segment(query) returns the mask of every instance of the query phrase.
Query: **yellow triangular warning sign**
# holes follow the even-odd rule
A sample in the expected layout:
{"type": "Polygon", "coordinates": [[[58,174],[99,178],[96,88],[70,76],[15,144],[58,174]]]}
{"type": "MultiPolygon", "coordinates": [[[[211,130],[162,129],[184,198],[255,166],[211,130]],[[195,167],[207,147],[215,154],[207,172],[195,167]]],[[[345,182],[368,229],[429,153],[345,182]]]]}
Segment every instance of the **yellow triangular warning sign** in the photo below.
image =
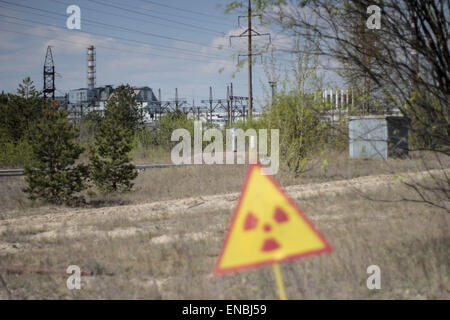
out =
{"type": "Polygon", "coordinates": [[[331,251],[331,247],[326,240],[315,228],[293,201],[285,194],[281,188],[271,176],[261,174],[261,165],[251,165],[248,170],[239,201],[234,213],[220,256],[216,265],[214,273],[219,274],[241,270],[278,262],[331,251]]]}

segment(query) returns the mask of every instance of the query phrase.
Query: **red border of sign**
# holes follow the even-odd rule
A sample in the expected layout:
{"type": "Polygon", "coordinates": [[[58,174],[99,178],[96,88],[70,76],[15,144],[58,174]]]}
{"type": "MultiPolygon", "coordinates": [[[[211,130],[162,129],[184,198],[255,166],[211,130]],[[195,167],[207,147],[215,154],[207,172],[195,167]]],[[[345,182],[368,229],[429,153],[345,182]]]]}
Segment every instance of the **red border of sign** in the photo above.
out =
{"type": "Polygon", "coordinates": [[[233,215],[227,234],[214,270],[214,275],[224,274],[263,266],[279,262],[289,261],[300,258],[319,254],[333,251],[332,247],[321,233],[316,229],[303,212],[287,194],[273,177],[270,175],[267,176],[274,185],[296,210],[300,216],[317,236],[322,240],[325,245],[323,249],[316,250],[304,253],[292,255],[281,259],[272,259],[262,262],[249,264],[231,268],[219,269],[219,266],[223,256],[225,248],[227,247],[230,235],[235,223],[243,198],[245,192],[249,181],[249,179],[254,167],[259,167],[261,170],[261,166],[259,163],[249,165],[239,198],[238,204],[235,209],[233,215]]]}

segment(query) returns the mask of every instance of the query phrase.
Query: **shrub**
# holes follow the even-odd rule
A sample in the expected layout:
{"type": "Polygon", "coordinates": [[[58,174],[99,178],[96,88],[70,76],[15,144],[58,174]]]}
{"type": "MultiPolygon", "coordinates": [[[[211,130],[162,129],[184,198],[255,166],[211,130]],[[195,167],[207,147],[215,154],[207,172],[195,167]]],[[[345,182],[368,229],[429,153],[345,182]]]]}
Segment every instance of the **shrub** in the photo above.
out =
{"type": "Polygon", "coordinates": [[[7,167],[23,167],[27,165],[31,165],[32,161],[32,148],[30,144],[27,139],[21,139],[18,143],[8,142],[2,142],[0,145],[0,165],[7,167]]]}
{"type": "Polygon", "coordinates": [[[325,146],[327,133],[326,125],[320,122],[320,106],[314,106],[314,100],[308,95],[294,92],[287,94],[280,94],[277,100],[264,116],[272,128],[278,128],[280,131],[280,159],[296,177],[305,170],[306,166],[312,155],[322,150],[325,146]]]}
{"type": "MultiPolygon", "coordinates": [[[[156,137],[155,141],[158,145],[169,149],[173,147],[178,142],[172,142],[171,139],[172,133],[175,129],[179,129],[183,128],[189,131],[192,139],[194,135],[194,124],[193,120],[188,119],[187,115],[178,110],[174,111],[168,112],[163,116],[159,122],[159,129],[155,131],[156,137]]],[[[193,144],[193,140],[191,141],[193,144]]]]}

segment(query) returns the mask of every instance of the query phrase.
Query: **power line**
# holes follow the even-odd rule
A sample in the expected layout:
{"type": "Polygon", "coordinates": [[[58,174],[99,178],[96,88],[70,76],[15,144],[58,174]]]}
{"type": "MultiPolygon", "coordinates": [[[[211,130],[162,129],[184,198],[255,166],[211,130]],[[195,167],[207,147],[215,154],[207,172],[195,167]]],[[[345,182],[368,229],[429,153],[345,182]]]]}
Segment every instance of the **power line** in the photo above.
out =
{"type": "MultiPolygon", "coordinates": [[[[153,47],[159,47],[164,48],[167,50],[179,50],[184,52],[191,52],[198,56],[210,58],[218,58],[222,59],[225,57],[218,56],[204,55],[200,55],[197,51],[181,48],[167,46],[134,40],[126,39],[119,37],[114,38],[119,39],[125,41],[133,42],[146,45],[149,45],[153,47]]],[[[5,1],[0,0],[1,2],[22,7],[33,10],[50,13],[50,14],[60,16],[65,18],[65,15],[50,11],[42,9],[27,6],[23,5],[15,4],[5,1]]],[[[105,24],[90,20],[87,21],[88,24],[97,24],[104,25],[110,27],[115,27],[130,33],[138,33],[136,32],[147,34],[147,33],[127,28],[105,24]]],[[[109,35],[105,35],[97,33],[89,32],[92,34],[101,36],[112,37],[109,35]]],[[[213,47],[204,45],[200,43],[195,42],[195,44],[201,45],[207,47],[218,49],[218,47],[213,47]]],[[[62,4],[66,4],[66,3],[56,0],[49,0],[62,4]]],[[[33,14],[45,17],[49,17],[48,15],[44,15],[36,13],[33,14]]],[[[12,8],[6,7],[0,5],[2,7],[18,11],[18,10],[12,8]]],[[[123,17],[125,16],[108,13],[116,16],[123,17]]],[[[39,24],[39,22],[28,20],[34,23],[39,24]]],[[[151,48],[154,50],[162,50],[157,48],[151,48]]],[[[9,17],[14,19],[18,19],[20,18],[14,17],[9,17]]],[[[43,25],[54,26],[49,24],[41,24],[43,25]]],[[[275,51],[284,51],[282,50],[276,49],[275,51]]],[[[151,34],[151,36],[159,36],[157,35],[151,34]]],[[[127,18],[132,19],[134,18],[124,17],[127,18]]],[[[288,48],[282,48],[286,50],[288,48]]],[[[140,20],[146,22],[148,21],[140,20]]],[[[176,39],[182,41],[184,40],[176,39]]]]}
{"type": "MultiPolygon", "coordinates": [[[[103,8],[100,12],[97,8],[85,7],[90,10],[95,10],[97,14],[100,14],[112,16],[128,19],[136,22],[137,21],[146,23],[151,24],[156,24],[170,28],[175,28],[179,30],[179,27],[172,25],[168,24],[164,24],[160,22],[156,23],[156,22],[146,20],[137,18],[135,17],[129,17],[119,14],[111,12],[105,11],[103,8]]],[[[61,4],[66,6],[72,4],[70,3],[57,0],[47,0],[57,3],[61,4]]],[[[184,26],[188,28],[197,32],[198,32],[198,28],[184,26]]],[[[204,32],[211,33],[208,31],[202,31],[204,32]]],[[[83,7],[84,9],[84,4],[83,7]]]]}
{"type": "MultiPolygon", "coordinates": [[[[155,10],[152,8],[148,9],[141,9],[148,12],[153,13],[159,14],[164,16],[168,14],[172,17],[177,17],[183,19],[187,19],[190,21],[194,20],[196,23],[199,22],[222,27],[224,26],[224,24],[217,21],[219,19],[223,19],[223,17],[219,17],[206,14],[201,18],[198,16],[195,17],[177,14],[173,13],[173,10],[170,11],[170,13],[163,11],[159,11],[155,10]]],[[[189,11],[187,11],[187,12],[182,9],[179,10],[189,13],[189,11]]],[[[84,1],[88,1],[90,0],[86,0],[84,1]]]]}
{"type": "Polygon", "coordinates": [[[224,34],[223,32],[207,28],[194,25],[185,23],[170,19],[161,17],[146,13],[143,13],[139,11],[126,8],[109,3],[106,3],[102,1],[95,0],[91,0],[90,2],[102,4],[107,6],[134,13],[150,17],[161,20],[166,21],[185,26],[187,26],[210,32],[211,32],[222,35],[224,34]]]}
{"type": "MultiPolygon", "coordinates": [[[[95,21],[85,18],[84,21],[89,23],[109,27],[107,28],[112,28],[124,30],[128,32],[135,33],[139,33],[147,35],[152,37],[156,37],[168,40],[178,41],[212,48],[217,49],[222,49],[218,47],[209,46],[199,42],[182,39],[166,36],[161,35],[128,28],[114,25],[95,21]]],[[[12,5],[40,11],[49,13],[55,15],[66,17],[65,15],[42,9],[32,7],[23,5],[16,4],[6,1],[0,0],[2,3],[6,3],[12,5]]]]}
{"type": "MultiPolygon", "coordinates": [[[[152,46],[164,48],[167,50],[171,50],[182,51],[183,53],[188,52],[192,52],[196,56],[201,56],[209,58],[216,58],[223,59],[224,57],[216,55],[211,55],[199,54],[198,51],[170,46],[168,46],[146,42],[144,42],[137,40],[123,38],[118,36],[114,36],[108,35],[92,32],[88,32],[89,34],[98,35],[102,37],[114,38],[119,39],[125,41],[135,42],[140,44],[144,44],[152,46]]],[[[45,25],[50,26],[54,26],[56,25],[42,23],[37,21],[10,16],[0,14],[0,15],[5,17],[23,21],[30,22],[37,24],[45,25]]],[[[48,16],[36,13],[32,13],[39,16],[48,17],[48,16]]],[[[5,7],[1,5],[0,7],[11,9],[9,7],[5,7]]],[[[88,25],[93,23],[88,21],[88,25]]]]}
{"type": "MultiPolygon", "coordinates": [[[[167,50],[183,51],[184,53],[189,52],[195,53],[195,56],[211,58],[218,58],[222,59],[225,57],[199,54],[197,51],[181,48],[167,46],[145,42],[129,39],[118,37],[114,37],[123,41],[135,42],[140,44],[149,45],[153,47],[159,47],[163,48],[167,50]]],[[[23,7],[34,10],[50,13],[50,14],[60,16],[65,18],[65,16],[61,14],[42,9],[19,5],[0,0],[2,2],[23,7]]],[[[276,51],[287,53],[291,53],[288,48],[279,47],[279,49],[274,49],[276,51]]],[[[34,23],[39,24],[50,26],[55,26],[50,24],[44,24],[31,20],[22,19],[22,21],[29,21],[34,23]]],[[[111,37],[110,35],[105,35],[97,33],[91,32],[91,34],[100,36],[111,37]]],[[[293,60],[277,59],[286,62],[294,62],[293,60]]],[[[44,17],[49,17],[48,15],[44,15],[36,13],[33,14],[44,17]]],[[[59,3],[64,4],[66,3],[56,0],[49,0],[59,3]]],[[[0,7],[11,9],[17,11],[18,10],[0,5],[0,7]]],[[[100,23],[88,21],[88,24],[98,24],[100,23]]],[[[15,19],[20,19],[16,17],[3,16],[15,19]]],[[[153,50],[163,50],[156,48],[150,48],[153,50]]],[[[123,17],[123,16],[112,14],[116,16],[123,17]]],[[[135,30],[136,33],[140,31],[135,30]]],[[[131,31],[126,30],[130,33],[131,31]]],[[[133,19],[132,17],[128,19],[133,19]]],[[[216,48],[215,46],[211,48],[216,48]]],[[[147,21],[141,20],[145,22],[147,21]]]]}
{"type": "MultiPolygon", "coordinates": [[[[25,35],[33,37],[37,37],[44,38],[54,41],[59,41],[72,44],[77,44],[86,45],[90,44],[90,42],[86,42],[72,41],[50,37],[43,36],[22,32],[4,29],[0,29],[0,31],[13,33],[25,35]]],[[[96,47],[112,50],[120,51],[129,53],[145,55],[148,56],[148,53],[147,53],[131,50],[122,49],[111,47],[100,45],[96,45],[96,47]]],[[[153,56],[157,56],[166,58],[170,59],[185,60],[197,62],[203,62],[205,61],[187,58],[177,57],[168,56],[164,55],[152,54],[153,56]]],[[[10,23],[12,22],[8,22],[6,23],[10,23]]]]}
{"type": "MultiPolygon", "coordinates": [[[[85,34],[87,34],[121,40],[122,41],[132,42],[148,46],[150,46],[152,50],[158,50],[162,51],[167,50],[175,50],[179,52],[178,50],[183,50],[183,53],[191,56],[206,57],[204,58],[216,59],[223,57],[213,56],[203,55],[199,54],[195,51],[187,50],[187,52],[195,52],[195,54],[185,53],[183,49],[160,45],[157,45],[137,40],[124,38],[116,36],[114,37],[112,36],[94,32],[90,32],[85,34]],[[159,46],[167,49],[152,48],[154,46],[159,46]]],[[[55,27],[63,31],[67,31],[64,29],[51,24],[46,24],[27,19],[22,19],[20,18],[3,15],[0,14],[2,16],[22,21],[29,22],[39,25],[55,27]]],[[[15,22],[11,22],[5,21],[5,23],[13,23],[15,22]]],[[[24,24],[15,23],[16,24],[22,25],[24,24]]],[[[28,26],[33,26],[31,25],[25,25],[28,26]]]]}
{"type": "MultiPolygon", "coordinates": [[[[161,51],[166,50],[170,50],[178,52],[182,52],[185,54],[208,58],[217,59],[223,59],[223,57],[214,55],[209,55],[199,54],[198,51],[174,47],[157,44],[150,43],[132,39],[123,38],[118,36],[114,36],[93,32],[87,32],[87,34],[97,35],[96,36],[118,39],[122,41],[126,41],[151,46],[153,50],[159,50],[161,51]],[[152,47],[159,47],[164,49],[161,49],[152,47]],[[190,54],[191,51],[194,54],[190,54]]],[[[43,25],[48,26],[57,27],[58,29],[66,31],[65,29],[56,26],[52,24],[48,24],[28,19],[26,19],[10,16],[0,14],[2,16],[13,19],[22,21],[29,22],[39,25],[43,25]]],[[[33,14],[45,17],[47,17],[46,15],[42,15],[37,13],[33,13],[33,14]]],[[[6,7],[0,5],[0,7],[6,7]]],[[[8,22],[11,23],[13,22],[8,22]]]]}
{"type": "Polygon", "coordinates": [[[209,17],[214,17],[219,18],[219,17],[211,15],[210,14],[192,10],[188,9],[185,9],[172,6],[160,3],[154,1],[146,0],[141,0],[141,1],[159,6],[176,10],[180,11],[187,12],[198,15],[209,17]]]}
{"type": "MultiPolygon", "coordinates": [[[[15,33],[19,34],[28,35],[34,37],[38,37],[45,38],[50,40],[61,41],[74,44],[75,43],[86,45],[91,43],[82,43],[78,41],[76,41],[60,39],[49,36],[48,37],[44,36],[27,33],[17,31],[2,29],[0,29],[2,31],[15,33]]],[[[96,47],[105,48],[105,49],[121,51],[129,53],[137,53],[145,55],[148,55],[149,53],[138,52],[133,50],[119,49],[120,48],[109,47],[101,45],[96,45],[96,47]]],[[[153,56],[157,56],[166,58],[170,59],[185,60],[199,62],[204,62],[204,60],[198,60],[187,58],[179,57],[175,57],[164,55],[160,55],[152,53],[151,55],[153,56]]],[[[22,24],[13,22],[5,21],[3,22],[8,23],[9,23],[27,26],[27,25],[22,24]]],[[[127,41],[131,41],[132,40],[128,40],[124,39],[127,41]]],[[[56,27],[60,30],[61,28],[56,27]]],[[[47,26],[51,26],[53,25],[49,25],[47,26]]],[[[1,13],[0,16],[2,16],[1,13]]],[[[25,19],[20,19],[23,20],[25,19]]]]}
{"type": "MultiPolygon", "coordinates": [[[[224,33],[220,31],[214,30],[207,28],[202,27],[173,20],[156,16],[155,15],[145,14],[141,12],[118,6],[114,5],[110,3],[101,2],[101,1],[90,0],[90,2],[93,2],[98,4],[107,5],[105,6],[116,8],[130,12],[136,13],[141,15],[145,15],[153,18],[172,23],[182,25],[185,27],[188,27],[205,31],[211,33],[213,33],[223,35],[224,33]]],[[[29,6],[18,4],[13,3],[6,1],[0,0],[2,2],[26,8],[33,8],[29,6]]],[[[57,2],[61,4],[67,5],[67,3],[64,3],[59,1],[53,0],[49,0],[52,1],[57,2]]],[[[49,12],[49,11],[42,9],[34,8],[36,10],[46,11],[49,12]]],[[[167,26],[169,25],[164,25],[167,26]]],[[[169,26],[172,27],[174,26],[169,26]]]]}

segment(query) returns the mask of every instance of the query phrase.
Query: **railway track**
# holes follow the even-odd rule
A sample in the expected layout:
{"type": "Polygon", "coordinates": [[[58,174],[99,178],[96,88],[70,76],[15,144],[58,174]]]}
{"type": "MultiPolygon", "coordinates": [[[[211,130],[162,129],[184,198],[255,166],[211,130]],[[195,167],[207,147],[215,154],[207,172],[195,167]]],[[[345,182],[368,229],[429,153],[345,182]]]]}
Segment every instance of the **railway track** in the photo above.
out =
{"type": "MultiPolygon", "coordinates": [[[[136,169],[140,171],[146,170],[147,169],[164,168],[178,166],[188,166],[191,164],[151,164],[147,165],[136,165],[136,169]]],[[[24,169],[18,168],[20,169],[1,169],[0,172],[0,177],[21,176],[25,174],[23,173],[24,169]]]]}

